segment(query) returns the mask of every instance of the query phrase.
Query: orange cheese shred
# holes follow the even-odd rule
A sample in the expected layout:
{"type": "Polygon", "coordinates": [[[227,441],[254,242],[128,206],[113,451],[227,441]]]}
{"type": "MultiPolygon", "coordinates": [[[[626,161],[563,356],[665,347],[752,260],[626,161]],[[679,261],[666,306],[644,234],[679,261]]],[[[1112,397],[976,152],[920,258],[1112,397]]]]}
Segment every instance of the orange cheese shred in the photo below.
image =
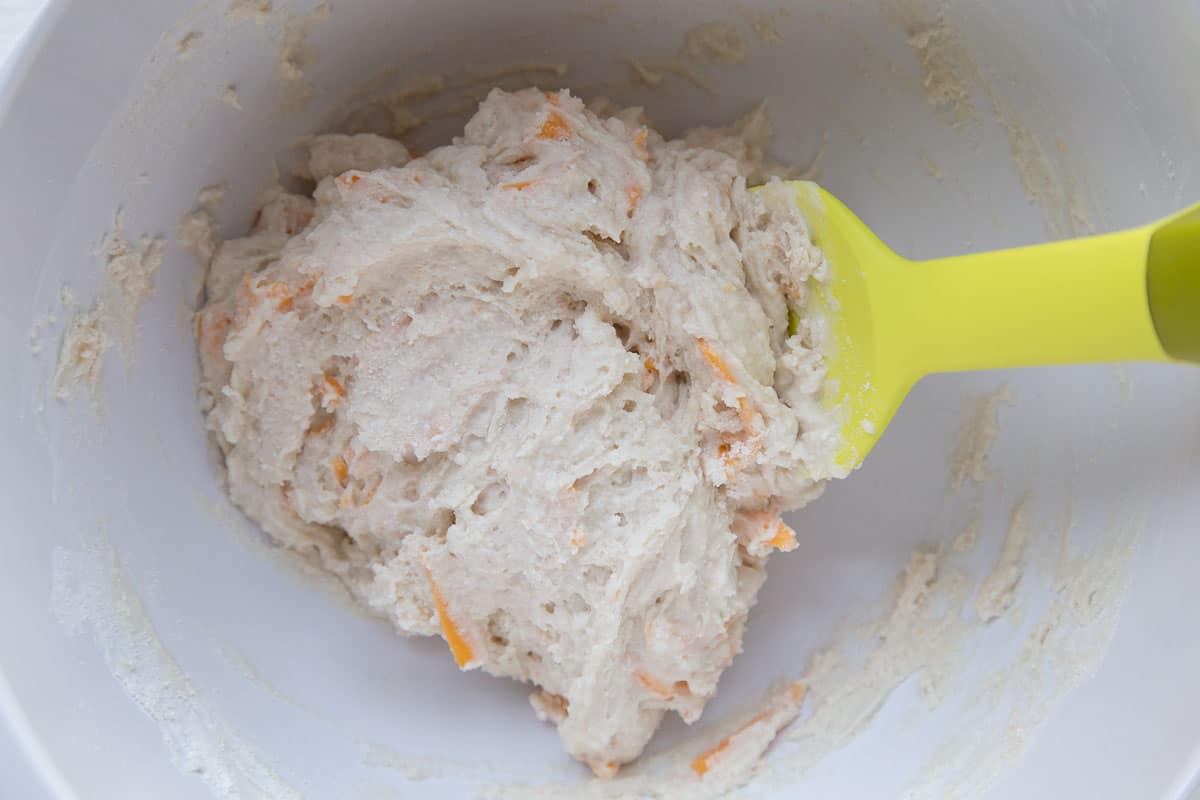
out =
{"type": "Polygon", "coordinates": [[[739,412],[739,417],[742,421],[744,427],[750,432],[754,429],[754,421],[755,411],[754,407],[747,398],[743,396],[738,398],[739,412]]]}
{"type": "Polygon", "coordinates": [[[665,699],[669,699],[673,697],[675,693],[674,689],[670,686],[639,669],[635,674],[639,683],[651,693],[665,699]]]}
{"type": "Polygon", "coordinates": [[[643,391],[649,391],[658,379],[660,374],[657,364],[654,358],[650,357],[646,357],[643,362],[644,369],[641,381],[643,391]]]}
{"type": "Polygon", "coordinates": [[[538,139],[564,141],[571,137],[571,128],[566,119],[557,111],[552,110],[538,130],[535,135],[538,139]]]}
{"type": "Polygon", "coordinates": [[[769,715],[769,711],[763,711],[753,717],[728,736],[724,738],[716,745],[695,758],[691,763],[692,770],[701,776],[709,772],[718,756],[729,748],[734,738],[748,729],[764,721],[769,715]]]}
{"type": "Polygon", "coordinates": [[[605,780],[615,777],[620,768],[620,764],[615,761],[608,761],[604,762],[594,759],[586,759],[585,762],[591,769],[596,777],[600,779],[605,780]]]}
{"type": "Polygon", "coordinates": [[[736,523],[735,528],[740,538],[748,545],[762,544],[786,552],[797,548],[797,538],[795,533],[777,514],[767,511],[751,511],[736,523]]]}
{"type": "Polygon", "coordinates": [[[696,340],[701,353],[706,361],[719,376],[730,383],[736,383],[734,376],[728,366],[713,349],[703,337],[696,340]]]}
{"type": "Polygon", "coordinates": [[[774,536],[767,541],[767,544],[783,552],[787,552],[793,550],[797,547],[797,538],[794,530],[780,519],[777,523],[774,536]]]}
{"type": "Polygon", "coordinates": [[[646,128],[642,128],[634,135],[633,145],[635,153],[640,159],[644,160],[648,159],[649,155],[647,144],[648,132],[646,128]]]}
{"type": "Polygon", "coordinates": [[[334,426],[334,421],[332,417],[325,417],[314,424],[308,429],[307,434],[310,435],[321,435],[330,431],[334,426]]]}
{"type": "Polygon", "coordinates": [[[632,217],[642,196],[642,190],[640,186],[634,185],[628,188],[627,193],[628,205],[627,216],[632,217]]]}
{"type": "Polygon", "coordinates": [[[361,506],[367,505],[371,502],[378,490],[382,482],[382,474],[366,491],[356,498],[356,503],[361,506]]]}
{"type": "Polygon", "coordinates": [[[328,373],[323,373],[320,391],[320,398],[322,406],[328,410],[333,410],[341,406],[344,401],[346,393],[344,386],[332,375],[328,373]]]}
{"type": "MultiPolygon", "coordinates": [[[[697,342],[701,355],[718,377],[736,386],[737,382],[729,366],[704,338],[698,338],[697,342]]],[[[738,399],[738,412],[746,434],[752,438],[758,433],[755,422],[756,411],[754,406],[747,397],[741,395],[738,399]]],[[[718,453],[726,463],[727,470],[735,471],[740,468],[741,458],[736,458],[732,452],[732,443],[726,441],[718,449],[718,453]]],[[[740,441],[745,441],[752,452],[756,452],[761,448],[761,444],[753,439],[747,440],[743,437],[740,441]]]]}
{"type": "Polygon", "coordinates": [[[425,570],[444,637],[459,668],[464,670],[476,664],[475,657],[472,647],[459,630],[450,615],[443,597],[427,565],[425,570]]]}
{"type": "Polygon", "coordinates": [[[713,747],[697,756],[691,763],[691,768],[698,776],[703,777],[715,767],[721,756],[737,738],[755,726],[769,724],[773,727],[775,733],[794,718],[805,696],[806,688],[803,684],[796,682],[789,687],[787,695],[750,719],[713,747]]]}
{"type": "Polygon", "coordinates": [[[264,297],[275,302],[277,309],[282,312],[290,311],[294,306],[293,294],[289,285],[282,281],[259,281],[251,288],[251,293],[256,300],[260,297],[264,297]]]}
{"type": "Polygon", "coordinates": [[[338,483],[343,487],[347,486],[349,475],[347,462],[340,456],[333,459],[330,464],[330,469],[338,483]]]}

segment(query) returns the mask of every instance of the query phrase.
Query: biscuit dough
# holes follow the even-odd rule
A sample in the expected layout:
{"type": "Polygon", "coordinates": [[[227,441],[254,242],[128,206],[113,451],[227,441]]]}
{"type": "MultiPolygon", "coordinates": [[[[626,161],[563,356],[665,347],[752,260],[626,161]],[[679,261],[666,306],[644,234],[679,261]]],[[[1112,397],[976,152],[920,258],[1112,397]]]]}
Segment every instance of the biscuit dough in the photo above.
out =
{"type": "Polygon", "coordinates": [[[458,665],[530,682],[537,714],[557,723],[567,750],[604,776],[638,755],[668,709],[695,721],[736,653],[770,552],[796,547],[795,534],[778,516],[811,500],[822,488],[806,476],[832,459],[836,427],[816,399],[822,384],[819,323],[801,315],[812,281],[824,279],[826,264],[782,191],[746,189],[760,149],[736,125],[666,142],[636,108],[601,117],[570,93],[492,91],[456,141],[412,161],[402,144],[370,136],[314,137],[305,171],[318,181],[313,197],[276,191],[268,197],[248,237],[219,244],[207,275],[207,304],[196,314],[204,409],[225,458],[230,497],[280,544],[308,553],[342,578],[359,600],[409,634],[443,635],[458,665]]]}

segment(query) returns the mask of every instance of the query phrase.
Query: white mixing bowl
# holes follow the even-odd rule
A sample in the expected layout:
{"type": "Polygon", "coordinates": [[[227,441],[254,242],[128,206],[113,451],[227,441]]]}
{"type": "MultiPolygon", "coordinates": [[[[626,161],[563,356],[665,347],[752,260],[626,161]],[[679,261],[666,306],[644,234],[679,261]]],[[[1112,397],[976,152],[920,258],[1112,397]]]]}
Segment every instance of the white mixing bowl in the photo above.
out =
{"type": "MultiPolygon", "coordinates": [[[[1200,195],[1200,4],[1187,0],[1030,0],[949,2],[940,25],[913,0],[809,0],[782,3],[334,0],[331,18],[309,26],[311,102],[297,112],[275,64],[287,18],[309,11],[313,1],[279,2],[266,24],[226,19],[227,0],[53,1],[0,96],[0,249],[7,288],[0,295],[0,364],[8,399],[0,419],[0,708],[56,798],[288,797],[288,785],[307,798],[467,797],[476,786],[549,781],[570,797],[586,779],[527,706],[524,688],[478,673],[457,673],[440,640],[403,639],[268,547],[223,496],[197,407],[191,322],[199,270],[173,241],[142,317],[131,364],[109,353],[98,416],[83,393],[64,404],[51,391],[58,342],[73,309],[61,307],[64,283],[88,306],[104,280],[100,245],[119,208],[127,234],[171,235],[203,185],[229,186],[219,217],[226,235],[244,232],[254,199],[296,138],[327,125],[371,77],[366,93],[422,76],[476,74],[520,62],[564,62],[566,73],[540,79],[642,106],[667,131],[727,121],[765,98],[775,122],[779,158],[804,164],[824,146],[821,179],[905,255],[920,257],[1024,243],[1074,231],[1133,225],[1167,212],[1200,195]],[[712,94],[669,74],[658,90],[632,84],[625,59],[673,56],[689,27],[719,19],[735,27],[748,44],[745,64],[700,67],[712,94]],[[948,75],[971,93],[955,107],[933,107],[948,75]]],[[[744,647],[698,730],[718,734],[775,679],[807,674],[813,688],[794,737],[778,742],[755,789],[773,797],[861,797],[1184,798],[1200,766],[1200,590],[1200,371],[1184,367],[1100,366],[933,378],[920,385],[864,468],[789,521],[802,533],[800,550],[774,559],[744,647]],[[904,644],[880,639],[893,583],[914,551],[953,541],[979,509],[980,543],[942,547],[936,612],[927,608],[904,644]],[[976,619],[973,588],[996,564],[1014,507],[1026,496],[1030,539],[1013,609],[986,627],[976,619]],[[804,666],[813,652],[831,646],[844,657],[849,684],[804,666]],[[960,483],[950,475],[954,457],[984,454],[991,456],[960,483]],[[976,397],[1008,383],[1012,397],[976,408],[976,397]],[[1070,565],[1056,554],[1066,540],[1077,557],[1070,565]]],[[[659,753],[695,733],[672,718],[651,747],[659,753]]],[[[461,115],[417,136],[426,147],[461,123],[461,115]]]]}

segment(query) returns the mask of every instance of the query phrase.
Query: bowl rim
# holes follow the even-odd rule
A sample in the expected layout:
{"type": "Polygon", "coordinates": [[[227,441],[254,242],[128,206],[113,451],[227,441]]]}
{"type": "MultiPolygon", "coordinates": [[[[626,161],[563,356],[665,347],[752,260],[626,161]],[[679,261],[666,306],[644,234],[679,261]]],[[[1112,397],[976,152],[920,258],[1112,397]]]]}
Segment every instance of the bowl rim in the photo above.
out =
{"type": "MultiPolygon", "coordinates": [[[[79,796],[59,768],[56,762],[38,736],[6,675],[0,669],[0,725],[6,726],[16,743],[17,757],[23,760],[35,779],[52,799],[59,800],[78,800],[79,796]]],[[[13,105],[34,65],[45,49],[48,41],[61,20],[72,5],[72,0],[47,0],[36,13],[27,31],[18,38],[9,57],[0,64],[0,124],[7,122],[13,105]]]]}
{"type": "Polygon", "coordinates": [[[23,86],[36,60],[42,53],[50,36],[74,0],[45,0],[41,8],[35,15],[27,31],[17,39],[12,52],[5,61],[0,61],[0,122],[6,121],[14,100],[23,86]]]}

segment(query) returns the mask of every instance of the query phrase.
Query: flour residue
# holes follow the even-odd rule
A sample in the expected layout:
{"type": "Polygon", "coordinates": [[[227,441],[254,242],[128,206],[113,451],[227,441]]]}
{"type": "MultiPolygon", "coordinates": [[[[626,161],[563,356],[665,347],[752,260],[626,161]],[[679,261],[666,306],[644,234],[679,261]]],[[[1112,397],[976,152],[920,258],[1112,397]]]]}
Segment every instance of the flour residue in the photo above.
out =
{"type": "Polygon", "coordinates": [[[930,156],[926,153],[921,153],[919,157],[922,168],[928,176],[939,182],[944,181],[944,174],[940,165],[930,156]]]}
{"type": "Polygon", "coordinates": [[[226,20],[231,23],[239,23],[245,21],[252,21],[261,26],[266,25],[270,18],[273,11],[273,5],[272,0],[232,0],[228,6],[225,13],[226,20]]]}
{"type": "Polygon", "coordinates": [[[106,325],[107,309],[103,299],[99,299],[92,308],[73,317],[68,327],[60,350],[57,369],[53,383],[55,397],[64,401],[70,399],[77,387],[83,387],[91,394],[94,407],[99,412],[99,389],[102,372],[103,359],[112,344],[106,325]]]}
{"type": "Polygon", "coordinates": [[[35,318],[30,328],[28,336],[30,353],[36,358],[44,352],[46,344],[45,337],[46,331],[56,325],[59,320],[58,313],[49,310],[35,318]]]}
{"type": "MultiPolygon", "coordinates": [[[[1060,698],[1095,672],[1112,638],[1141,526],[1128,520],[1097,534],[1086,552],[1076,553],[1070,543],[1075,514],[1068,508],[1066,524],[1038,524],[1026,498],[1018,502],[996,571],[981,584],[981,596],[990,582],[1026,595],[1032,605],[1045,586],[1025,588],[1011,576],[1033,570],[1056,574],[1049,603],[1024,632],[1015,656],[965,687],[965,710],[904,796],[910,800],[978,797],[1022,753],[1035,729],[1045,720],[1060,698]]],[[[968,610],[972,584],[961,560],[977,541],[978,512],[974,512],[966,530],[951,539],[950,546],[914,554],[897,584],[889,610],[874,621],[853,628],[828,649],[813,656],[802,680],[809,686],[811,707],[785,737],[798,746],[764,764],[775,785],[792,785],[827,754],[846,745],[863,730],[896,687],[911,675],[919,677],[922,696],[932,709],[949,701],[948,685],[962,682],[985,630],[968,610]],[[866,642],[867,656],[847,656],[860,651],[866,642]]]]}
{"type": "Polygon", "coordinates": [[[693,27],[685,33],[684,40],[677,52],[671,56],[649,59],[627,58],[633,80],[651,88],[659,88],[664,84],[666,76],[671,75],[681,78],[707,93],[715,93],[715,87],[703,68],[714,66],[730,66],[742,64],[746,57],[746,43],[744,38],[734,26],[721,22],[710,22],[693,27]]]}
{"type": "Polygon", "coordinates": [[[646,62],[631,58],[626,60],[630,67],[633,80],[653,89],[660,88],[669,74],[685,80],[697,88],[711,94],[715,93],[715,85],[700,72],[696,66],[686,61],[675,59],[665,59],[646,62]]]}
{"type": "Polygon", "coordinates": [[[922,770],[905,795],[905,800],[963,800],[980,796],[1021,756],[1039,726],[1048,718],[1058,700],[1094,675],[1112,640],[1129,580],[1129,570],[1143,527],[1138,519],[1117,520],[1097,536],[1087,551],[1077,552],[1073,549],[1074,514],[1070,513],[1066,524],[1050,534],[1043,549],[1043,561],[1058,550],[1051,601],[1024,636],[1016,659],[992,672],[970,693],[960,723],[922,770]]]}
{"type": "MultiPolygon", "coordinates": [[[[996,90],[993,81],[979,66],[963,36],[947,17],[945,8],[932,2],[919,0],[883,0],[883,14],[904,31],[909,47],[918,60],[924,97],[930,105],[950,112],[956,128],[977,116],[972,99],[973,93],[985,95],[995,120],[1007,137],[1013,167],[1028,200],[1041,208],[1046,220],[1047,233],[1053,238],[1086,235],[1094,232],[1091,209],[1085,186],[1070,166],[1068,144],[1058,136],[1053,139],[1053,147],[1048,147],[1015,110],[996,90]]],[[[923,163],[927,172],[940,181],[940,172],[923,163]]]]}
{"type": "Polygon", "coordinates": [[[971,410],[959,434],[958,442],[952,457],[950,472],[950,487],[957,490],[967,480],[979,483],[988,477],[987,465],[990,452],[998,431],[998,410],[1001,404],[1011,405],[1015,399],[1007,384],[994,392],[977,398],[973,401],[971,410]]]}
{"type": "Polygon", "coordinates": [[[59,620],[71,633],[89,632],[121,689],[158,727],[175,767],[199,778],[215,796],[229,800],[299,800],[300,794],[281,779],[253,748],[210,707],[175,658],[165,649],[143,604],[125,574],[115,548],[101,536],[74,549],[56,548],[52,558],[52,605],[59,620]]]}
{"type": "Polygon", "coordinates": [[[221,100],[227,105],[236,110],[241,111],[243,108],[241,103],[240,92],[236,85],[230,85],[221,91],[221,100]]]}
{"type": "Polygon", "coordinates": [[[245,652],[233,644],[224,643],[217,646],[218,651],[227,664],[245,680],[276,699],[296,709],[313,715],[317,713],[308,705],[281,692],[258,668],[245,652]]]}
{"type": "Polygon", "coordinates": [[[910,47],[918,60],[922,75],[922,85],[926,99],[931,106],[951,112],[955,125],[960,125],[973,115],[974,109],[971,98],[971,86],[978,78],[978,70],[972,55],[955,30],[945,19],[943,13],[915,0],[883,0],[883,12],[904,30],[910,47]]]}
{"type": "MultiPolygon", "coordinates": [[[[397,774],[410,783],[444,779],[472,780],[476,785],[475,797],[490,797],[505,796],[529,798],[542,796],[538,787],[519,784],[521,766],[508,763],[495,763],[480,760],[400,753],[385,744],[358,738],[356,743],[360,749],[360,762],[364,767],[374,770],[386,770],[397,774]]],[[[570,797],[587,797],[585,784],[572,784],[570,797]],[[574,789],[581,789],[583,794],[575,794],[574,789]]],[[[594,781],[592,785],[604,785],[605,781],[594,781]]],[[[546,797],[564,797],[561,792],[546,797]]]]}
{"type": "Polygon", "coordinates": [[[976,609],[979,619],[984,622],[989,622],[1007,613],[1012,607],[1015,601],[1017,589],[1023,575],[1023,565],[1031,534],[1030,521],[1030,499],[1027,494],[1016,504],[1011,512],[1009,524],[999,557],[991,572],[984,578],[976,597],[976,609]]]}
{"type": "Polygon", "coordinates": [[[802,711],[807,694],[807,687],[800,681],[783,681],[774,686],[760,704],[731,721],[722,722],[713,733],[696,737],[680,750],[685,756],[679,763],[685,763],[692,774],[672,782],[690,788],[695,797],[711,797],[720,796],[746,785],[759,771],[768,750],[784,730],[795,721],[802,711]]]}
{"type": "Polygon", "coordinates": [[[939,22],[915,29],[909,36],[909,44],[918,55],[923,73],[923,83],[928,101],[935,107],[952,109],[959,124],[969,117],[973,110],[966,76],[973,65],[966,51],[957,46],[957,42],[948,32],[944,24],[939,22]]]}
{"type": "Polygon", "coordinates": [[[1039,137],[1017,117],[1015,113],[993,98],[994,108],[998,120],[1008,139],[1013,165],[1028,199],[1042,208],[1046,216],[1047,233],[1053,238],[1087,235],[1096,232],[1089,211],[1090,204],[1085,198],[1081,182],[1076,178],[1067,161],[1069,146],[1059,138],[1053,150],[1048,149],[1039,137]]]}
{"type": "Polygon", "coordinates": [[[118,218],[117,224],[105,240],[103,250],[106,260],[105,282],[99,296],[88,310],[78,313],[70,322],[60,350],[57,369],[53,384],[54,395],[61,400],[68,400],[80,386],[91,394],[94,407],[99,411],[99,390],[104,358],[115,343],[122,353],[127,367],[132,365],[134,339],[140,311],[153,292],[155,275],[165,259],[165,242],[160,238],[144,237],[134,245],[128,241],[118,218]]]}
{"type": "Polygon", "coordinates": [[[134,339],[141,310],[153,292],[155,276],[162,265],[165,257],[165,241],[160,238],[142,237],[136,245],[128,242],[119,226],[106,240],[107,278],[104,293],[109,305],[110,315],[108,321],[127,366],[132,363],[134,339]]]}
{"type": "Polygon", "coordinates": [[[972,552],[977,546],[982,529],[983,522],[982,513],[982,504],[977,501],[972,510],[967,524],[951,541],[950,547],[952,552],[959,554],[972,552]]]}
{"type": "MultiPolygon", "coordinates": [[[[438,761],[403,755],[377,743],[365,743],[362,759],[363,765],[371,768],[392,770],[402,775],[406,780],[415,782],[424,781],[441,774],[442,764],[438,761]]],[[[464,764],[464,769],[469,766],[464,764]]]]}
{"type": "Polygon", "coordinates": [[[187,60],[195,53],[199,46],[203,37],[202,33],[198,31],[189,31],[182,36],[176,43],[175,48],[176,53],[180,60],[187,60]]]}
{"type": "Polygon", "coordinates": [[[45,351],[53,329],[58,325],[62,316],[77,309],[79,304],[74,292],[68,284],[62,283],[58,295],[58,308],[45,311],[36,317],[30,327],[28,336],[30,354],[36,358],[41,356],[45,351]]]}
{"type": "Polygon", "coordinates": [[[224,198],[226,190],[223,185],[214,185],[201,190],[197,195],[196,208],[184,216],[180,222],[177,231],[177,238],[186,251],[194,256],[206,265],[211,261],[219,240],[215,214],[224,198]]]}
{"type": "Polygon", "coordinates": [[[364,766],[374,769],[385,769],[398,773],[408,781],[419,782],[442,778],[472,775],[482,779],[494,780],[504,772],[497,772],[498,767],[474,761],[406,755],[397,752],[384,745],[372,742],[359,741],[362,751],[361,761],[364,766]]]}
{"type": "Polygon", "coordinates": [[[727,65],[740,64],[745,60],[746,44],[740,33],[732,26],[725,23],[712,22],[695,26],[686,32],[680,55],[698,63],[707,64],[723,64],[727,65]]]}
{"type": "Polygon", "coordinates": [[[317,63],[317,55],[308,40],[316,26],[331,19],[332,8],[328,0],[324,1],[308,12],[299,16],[289,16],[285,21],[277,55],[277,74],[287,88],[286,105],[294,109],[303,107],[315,93],[315,88],[307,78],[305,71],[317,63]]]}
{"type": "Polygon", "coordinates": [[[925,696],[939,697],[944,683],[959,672],[967,655],[963,647],[975,628],[961,613],[972,587],[968,575],[952,560],[932,549],[915,551],[896,583],[888,609],[874,620],[843,634],[832,646],[813,655],[799,680],[809,686],[811,709],[785,737],[799,746],[778,764],[767,764],[773,774],[795,781],[832,751],[842,748],[867,727],[894,689],[910,676],[920,672],[925,696]],[[850,655],[862,641],[874,643],[864,657],[855,658],[850,655]]]}
{"type": "Polygon", "coordinates": [[[758,39],[762,42],[768,44],[774,44],[782,42],[784,38],[779,29],[780,22],[791,14],[790,9],[784,8],[772,12],[751,8],[742,8],[738,11],[747,21],[758,39]]]}

